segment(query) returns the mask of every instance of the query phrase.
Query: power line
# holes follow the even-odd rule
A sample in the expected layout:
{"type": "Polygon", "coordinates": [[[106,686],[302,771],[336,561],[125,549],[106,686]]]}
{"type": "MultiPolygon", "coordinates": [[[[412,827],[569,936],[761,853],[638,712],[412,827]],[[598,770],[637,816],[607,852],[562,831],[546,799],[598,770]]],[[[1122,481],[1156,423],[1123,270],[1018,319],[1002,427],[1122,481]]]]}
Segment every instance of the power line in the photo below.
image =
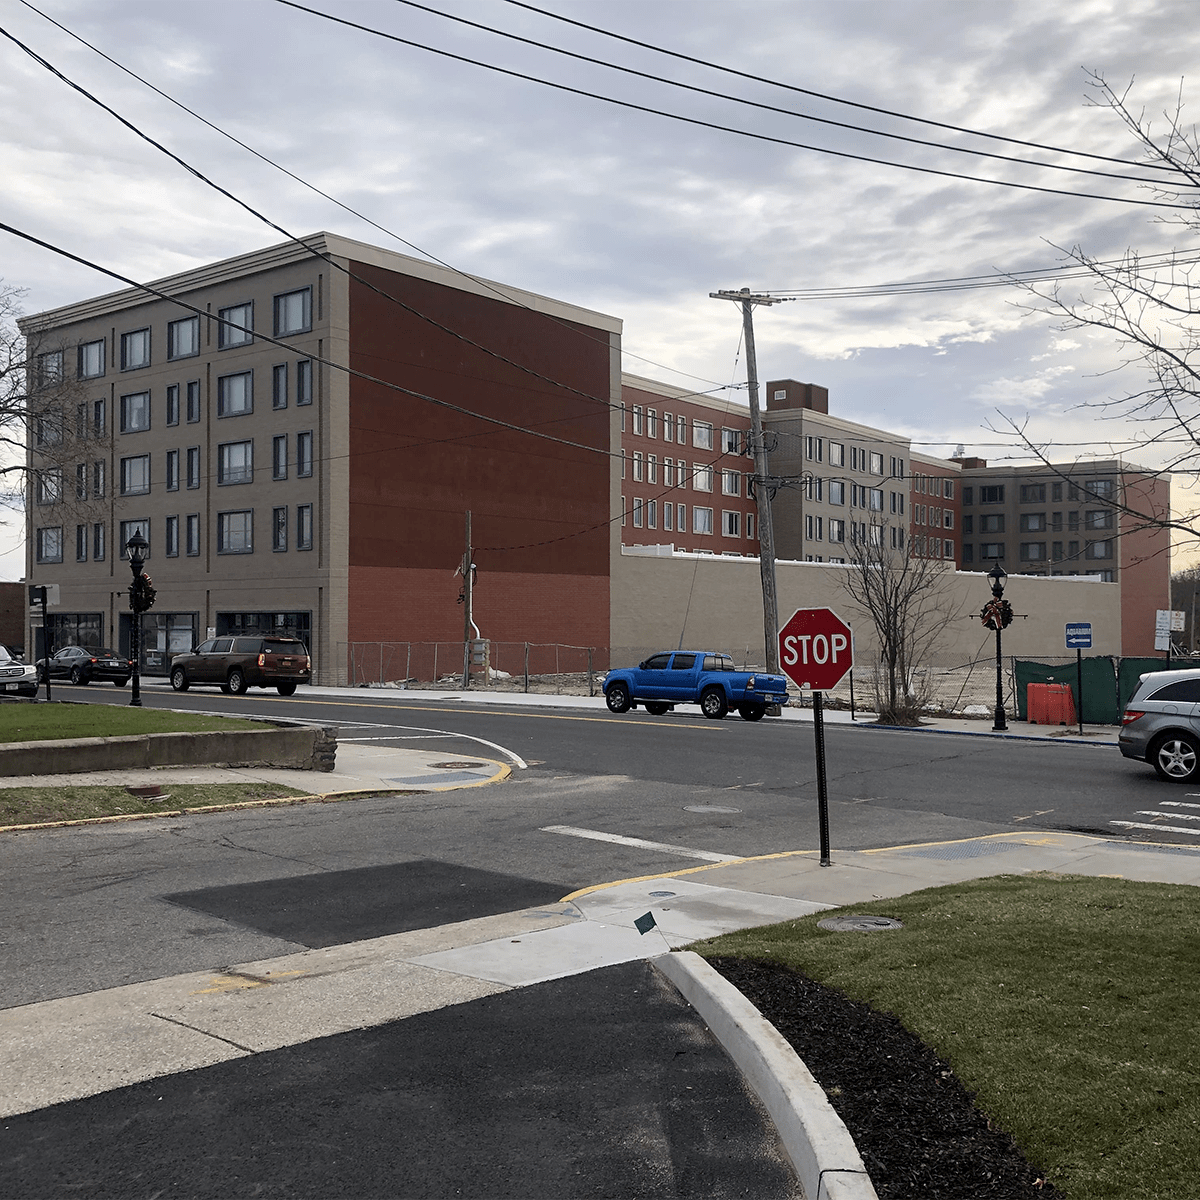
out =
{"type": "MultiPolygon", "coordinates": [[[[38,8],[27,0],[19,0],[22,4],[114,66],[203,124],[301,185],[417,253],[462,277],[492,292],[506,301],[531,312],[538,311],[492,282],[464,271],[424,249],[338,199],[256,149],[178,100],[38,8]]],[[[714,382],[631,352],[622,347],[622,355],[676,374],[710,383],[714,382]]],[[[543,317],[584,338],[606,345],[601,339],[551,314],[541,313],[543,317]]]]}
{"type": "MultiPolygon", "coordinates": [[[[832,127],[956,153],[1047,169],[1161,186],[1166,180],[1132,176],[1097,169],[1053,163],[924,139],[795,111],[671,79],[532,39],[439,10],[413,0],[395,0],[416,9],[485,32],[557,54],[667,86],[798,119],[832,127]]],[[[1198,183],[1188,181],[1182,184],[1172,180],[1174,186],[1200,187],[1198,183]]],[[[1060,153],[1074,153],[1064,150],[1060,153]]]]}
{"type": "Polygon", "coordinates": [[[862,110],[985,139],[1143,169],[1171,170],[1162,164],[1141,162],[1060,147],[978,130],[932,119],[920,117],[819,92],[746,72],[668,49],[571,18],[519,0],[505,0],[510,4],[552,19],[661,54],[745,79],[760,85],[766,84],[799,94],[862,110]]]}

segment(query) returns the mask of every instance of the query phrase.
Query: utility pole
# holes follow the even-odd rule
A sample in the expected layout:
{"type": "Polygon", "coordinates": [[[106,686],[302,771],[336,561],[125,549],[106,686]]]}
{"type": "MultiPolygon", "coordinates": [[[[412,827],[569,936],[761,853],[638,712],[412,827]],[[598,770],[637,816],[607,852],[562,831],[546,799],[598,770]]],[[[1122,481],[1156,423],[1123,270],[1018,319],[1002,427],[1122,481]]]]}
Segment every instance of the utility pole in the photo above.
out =
{"type": "Polygon", "coordinates": [[[725,290],[709,293],[710,297],[738,302],[742,306],[751,425],[750,448],[754,458],[754,471],[758,518],[758,535],[760,543],[760,569],[763,597],[766,668],[769,673],[779,674],[778,645],[778,616],[775,557],[767,458],[763,435],[759,402],[757,368],[752,314],[755,304],[770,305],[781,302],[782,298],[752,293],[745,287],[737,291],[725,290]]]}
{"type": "Polygon", "coordinates": [[[471,512],[467,509],[465,520],[465,552],[462,571],[464,582],[464,648],[463,689],[470,687],[470,667],[472,647],[472,632],[473,622],[472,617],[473,559],[471,539],[471,512]]]}

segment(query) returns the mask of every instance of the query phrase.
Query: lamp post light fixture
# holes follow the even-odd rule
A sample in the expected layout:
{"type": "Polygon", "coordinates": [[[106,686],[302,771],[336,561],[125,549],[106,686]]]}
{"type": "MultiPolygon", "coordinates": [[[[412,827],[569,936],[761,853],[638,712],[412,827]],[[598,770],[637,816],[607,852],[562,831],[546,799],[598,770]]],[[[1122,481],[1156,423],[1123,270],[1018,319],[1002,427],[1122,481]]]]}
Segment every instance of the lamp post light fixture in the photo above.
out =
{"type": "Polygon", "coordinates": [[[991,583],[991,591],[994,598],[993,604],[988,606],[994,614],[993,626],[996,634],[996,700],[993,731],[999,732],[1007,730],[1003,693],[1002,672],[1002,651],[1001,646],[1002,630],[1011,618],[1005,619],[1008,607],[1003,600],[1004,587],[1007,577],[1006,573],[997,562],[987,576],[991,583]]]}
{"type": "Polygon", "coordinates": [[[143,610],[142,604],[143,588],[143,571],[148,543],[140,531],[136,530],[125,546],[129,555],[129,564],[133,578],[130,586],[131,634],[132,688],[130,706],[142,706],[140,690],[141,617],[143,610]]]}

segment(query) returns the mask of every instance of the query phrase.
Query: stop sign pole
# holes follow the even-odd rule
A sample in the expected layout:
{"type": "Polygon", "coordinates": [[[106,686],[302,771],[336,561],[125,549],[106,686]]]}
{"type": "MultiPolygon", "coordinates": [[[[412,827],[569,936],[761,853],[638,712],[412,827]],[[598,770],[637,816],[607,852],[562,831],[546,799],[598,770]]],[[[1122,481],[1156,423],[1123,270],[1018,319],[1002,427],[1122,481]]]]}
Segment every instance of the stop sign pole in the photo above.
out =
{"type": "Polygon", "coordinates": [[[798,609],[779,632],[779,654],[781,670],[801,689],[811,689],[813,697],[821,866],[831,866],[823,711],[823,691],[833,688],[853,668],[853,639],[849,626],[829,608],[798,609]]]}

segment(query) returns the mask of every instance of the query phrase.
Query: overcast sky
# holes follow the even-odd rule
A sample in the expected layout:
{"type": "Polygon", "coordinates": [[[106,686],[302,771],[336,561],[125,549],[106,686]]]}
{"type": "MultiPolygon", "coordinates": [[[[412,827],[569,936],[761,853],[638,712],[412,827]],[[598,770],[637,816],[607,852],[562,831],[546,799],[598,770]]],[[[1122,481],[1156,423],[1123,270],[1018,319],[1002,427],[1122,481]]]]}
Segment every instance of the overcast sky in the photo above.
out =
{"type": "MultiPolygon", "coordinates": [[[[623,318],[626,370],[702,391],[745,382],[739,310],[707,296],[718,288],[781,290],[954,277],[1054,266],[1071,245],[1103,258],[1197,244],[1150,207],[1007,188],[873,164],[692,125],[517,79],[336,24],[272,0],[191,3],[37,0],[41,11],[201,115],[412,244],[459,268],[623,318]]],[[[740,0],[539,0],[540,7],[646,42],[750,73],[749,81],[610,39],[499,0],[433,0],[445,12],[674,81],[872,129],[1062,162],[1064,157],[977,139],[783,90],[776,83],[1008,137],[1130,159],[1138,150],[1113,113],[1088,104],[1087,69],[1097,71],[1154,118],[1174,105],[1200,41],[1190,4],[1144,0],[1009,3],[740,0]]],[[[829,386],[831,413],[913,437],[915,449],[948,456],[957,444],[994,462],[1020,455],[1020,447],[988,430],[1008,417],[1057,442],[1061,460],[1122,447],[1132,430],[1077,406],[1137,389],[1142,373],[1110,374],[1121,358],[1108,338],[1060,332],[1010,288],[875,299],[800,300],[757,311],[759,375],[829,386]]],[[[147,280],[281,240],[278,233],[212,191],[6,41],[0,40],[0,208],[5,222],[134,278],[147,280]]],[[[816,124],[574,61],[389,0],[313,0],[312,7],[422,44],[636,104],[790,141],[947,171],[1127,199],[1153,198],[1128,182],[1023,167],[816,124]]],[[[3,0],[0,24],[77,83],[292,234],[326,229],[408,252],[412,250],[273,169],[155,94],[17,0],[3,0]]],[[[113,290],[107,278],[0,232],[0,278],[26,289],[27,313],[113,290]]],[[[0,579],[24,572],[19,521],[0,529],[0,579]]]]}

